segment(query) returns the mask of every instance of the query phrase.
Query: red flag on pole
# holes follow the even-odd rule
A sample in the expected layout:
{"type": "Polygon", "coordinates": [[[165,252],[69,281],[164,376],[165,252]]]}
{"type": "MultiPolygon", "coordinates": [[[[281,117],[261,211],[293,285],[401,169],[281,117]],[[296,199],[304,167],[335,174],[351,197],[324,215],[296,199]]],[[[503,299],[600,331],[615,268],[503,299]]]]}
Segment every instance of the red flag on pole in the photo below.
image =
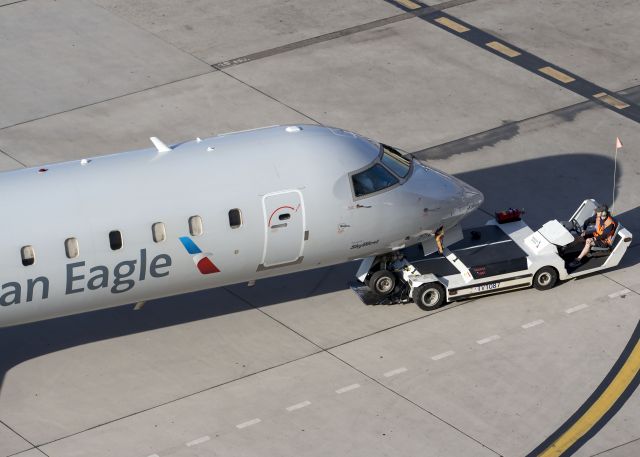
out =
{"type": "Polygon", "coordinates": [[[618,138],[620,137],[616,137],[616,150],[622,148],[623,146],[623,145],[620,139],[618,138]]]}

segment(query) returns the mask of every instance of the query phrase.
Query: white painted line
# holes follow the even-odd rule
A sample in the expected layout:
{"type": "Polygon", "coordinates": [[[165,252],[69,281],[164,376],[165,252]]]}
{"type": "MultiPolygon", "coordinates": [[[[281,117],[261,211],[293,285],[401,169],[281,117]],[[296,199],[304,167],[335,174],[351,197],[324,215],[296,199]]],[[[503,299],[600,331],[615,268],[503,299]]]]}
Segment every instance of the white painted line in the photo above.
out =
{"type": "Polygon", "coordinates": [[[305,401],[288,407],[285,409],[290,412],[296,410],[301,409],[305,407],[310,405],[312,403],[309,401],[305,401]]]}
{"type": "Polygon", "coordinates": [[[384,373],[384,377],[386,377],[388,378],[396,375],[401,374],[409,370],[405,367],[403,367],[384,373]]]}
{"type": "Polygon", "coordinates": [[[148,457],[161,457],[157,454],[151,454],[153,455],[149,455],[148,457]]]}
{"type": "Polygon", "coordinates": [[[611,299],[619,297],[625,295],[629,294],[631,292],[629,289],[625,289],[608,295],[611,299]]]}
{"type": "Polygon", "coordinates": [[[339,389],[335,391],[337,394],[341,394],[357,389],[361,387],[360,385],[356,383],[339,389]]]}
{"type": "Polygon", "coordinates": [[[201,444],[210,440],[210,437],[208,436],[205,436],[201,437],[186,443],[186,446],[189,447],[195,446],[201,444]]]}
{"type": "Polygon", "coordinates": [[[454,355],[455,353],[454,351],[450,350],[436,355],[430,358],[435,361],[443,359],[450,356],[454,355]]]}
{"type": "Polygon", "coordinates": [[[477,344],[482,345],[496,340],[500,339],[500,336],[498,335],[494,335],[487,337],[479,340],[478,339],[477,344]]]}
{"type": "Polygon", "coordinates": [[[581,304],[576,306],[565,310],[565,313],[570,314],[584,309],[588,307],[588,305],[586,304],[581,304]]]}
{"type": "Polygon", "coordinates": [[[521,327],[524,329],[528,329],[539,325],[544,324],[544,320],[543,320],[539,319],[541,320],[536,320],[522,325],[521,327]]]}
{"type": "Polygon", "coordinates": [[[261,422],[261,419],[257,418],[250,420],[237,425],[235,426],[239,429],[242,429],[247,427],[255,425],[261,422]]]}

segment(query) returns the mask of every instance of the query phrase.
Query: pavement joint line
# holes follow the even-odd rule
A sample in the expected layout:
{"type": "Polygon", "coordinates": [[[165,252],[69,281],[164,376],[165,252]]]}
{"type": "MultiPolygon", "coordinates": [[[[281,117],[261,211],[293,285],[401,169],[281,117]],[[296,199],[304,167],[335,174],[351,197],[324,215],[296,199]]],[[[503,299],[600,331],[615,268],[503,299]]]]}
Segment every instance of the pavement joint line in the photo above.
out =
{"type": "Polygon", "coordinates": [[[25,2],[28,0],[16,0],[16,1],[9,3],[5,3],[7,4],[0,5],[0,7],[4,7],[13,5],[25,2]]]}
{"type": "Polygon", "coordinates": [[[545,67],[539,68],[538,72],[539,71],[547,75],[564,83],[569,83],[574,81],[576,79],[550,66],[545,67]]]}
{"type": "Polygon", "coordinates": [[[610,95],[605,92],[601,92],[594,95],[595,98],[601,101],[618,109],[624,109],[629,107],[630,105],[610,95]]]}
{"type": "Polygon", "coordinates": [[[640,438],[637,438],[621,444],[602,451],[596,454],[594,454],[590,457],[595,457],[609,453],[609,452],[614,450],[628,445],[636,442],[640,441],[640,438]]]}
{"type": "Polygon", "coordinates": [[[309,401],[304,401],[297,404],[290,406],[285,409],[289,412],[290,412],[301,409],[310,405],[311,405],[311,402],[309,401]]]}
{"type": "Polygon", "coordinates": [[[431,357],[432,360],[437,361],[441,360],[448,357],[455,355],[455,351],[451,350],[444,352],[431,357]]]}
{"type": "Polygon", "coordinates": [[[64,110],[19,122],[6,126],[0,126],[0,132],[4,130],[56,116],[97,105],[111,101],[117,100],[126,97],[142,93],[176,83],[187,81],[196,78],[214,73],[217,71],[212,69],[212,70],[159,84],[142,89],[111,97],[93,102],[71,108],[64,110]]]}
{"type": "Polygon", "coordinates": [[[309,38],[273,48],[267,49],[243,56],[233,58],[210,65],[218,70],[246,63],[287,52],[325,42],[393,24],[399,22],[435,12],[477,1],[478,0],[451,0],[432,6],[427,6],[419,5],[420,9],[409,8],[398,1],[390,0],[384,0],[389,4],[406,10],[404,13],[376,20],[314,37],[309,38]]]}
{"type": "Polygon", "coordinates": [[[362,385],[356,383],[348,386],[343,387],[336,390],[336,394],[341,394],[360,388],[361,386],[362,385]]]}
{"type": "Polygon", "coordinates": [[[16,162],[25,168],[29,168],[27,167],[29,166],[19,160],[8,153],[1,149],[0,148],[0,153],[1,153],[6,156],[12,160],[16,162]]]}
{"type": "Polygon", "coordinates": [[[513,58],[521,55],[521,53],[497,41],[487,42],[486,46],[507,56],[513,58]]]}
{"type": "Polygon", "coordinates": [[[566,314],[571,314],[585,309],[588,308],[588,305],[583,303],[583,304],[578,305],[567,309],[565,311],[566,314]]]}
{"type": "Polygon", "coordinates": [[[501,338],[500,336],[496,334],[497,335],[492,335],[481,339],[476,341],[477,344],[482,345],[498,340],[501,338]]]}
{"type": "MultiPolygon", "coordinates": [[[[473,152],[480,148],[485,141],[485,137],[495,136],[499,137],[501,132],[516,126],[525,126],[530,123],[541,119],[548,116],[554,116],[561,117],[567,113],[578,110],[587,110],[601,108],[601,105],[592,100],[588,99],[587,100],[569,105],[553,110],[518,120],[506,123],[496,127],[468,135],[464,137],[421,149],[413,152],[413,154],[419,157],[423,155],[425,159],[433,159],[446,158],[453,154],[469,152],[473,152]],[[439,153],[434,156],[434,151],[442,151],[453,150],[453,152],[445,154],[439,153]],[[458,148],[458,145],[466,146],[464,149],[458,148]],[[474,141],[481,143],[476,147],[474,141]]],[[[640,90],[640,85],[625,88],[615,93],[619,94],[633,92],[640,90]]],[[[633,243],[629,248],[630,249],[640,246],[640,243],[633,243]]],[[[478,209],[484,212],[493,218],[493,214],[484,210],[480,208],[478,209]]],[[[567,120],[563,122],[571,122],[567,120]]]]}
{"type": "Polygon", "coordinates": [[[384,373],[384,377],[388,378],[391,377],[407,372],[409,370],[405,367],[401,367],[384,373]]]}
{"type": "Polygon", "coordinates": [[[269,94],[260,89],[223,70],[217,70],[221,73],[235,80],[272,100],[310,120],[315,123],[319,125],[324,125],[323,123],[317,120],[293,107],[277,99],[276,97],[269,94]]]}
{"type": "Polygon", "coordinates": [[[625,296],[630,293],[631,293],[631,290],[625,288],[624,290],[619,291],[612,293],[607,296],[611,299],[612,299],[620,297],[625,296]]]}
{"type": "Polygon", "coordinates": [[[179,47],[175,44],[169,41],[167,41],[159,35],[131,21],[125,16],[121,16],[113,10],[108,9],[104,6],[98,3],[99,2],[94,2],[94,4],[104,10],[108,15],[114,16],[127,23],[133,27],[138,29],[146,34],[148,34],[161,41],[166,45],[182,53],[187,55],[205,65],[210,67],[210,64],[201,58],[188,51],[179,47]]]}
{"type": "Polygon", "coordinates": [[[524,329],[529,329],[534,327],[545,323],[545,321],[541,319],[540,319],[522,325],[521,327],[524,329]]]}
{"type": "Polygon", "coordinates": [[[244,429],[245,428],[250,427],[259,423],[262,422],[261,419],[257,418],[253,418],[255,419],[252,419],[242,423],[236,425],[236,428],[240,429],[244,429]]]}
{"type": "Polygon", "coordinates": [[[195,446],[211,440],[210,436],[206,435],[204,436],[203,436],[193,440],[186,443],[184,444],[188,447],[190,447],[195,446]]]}

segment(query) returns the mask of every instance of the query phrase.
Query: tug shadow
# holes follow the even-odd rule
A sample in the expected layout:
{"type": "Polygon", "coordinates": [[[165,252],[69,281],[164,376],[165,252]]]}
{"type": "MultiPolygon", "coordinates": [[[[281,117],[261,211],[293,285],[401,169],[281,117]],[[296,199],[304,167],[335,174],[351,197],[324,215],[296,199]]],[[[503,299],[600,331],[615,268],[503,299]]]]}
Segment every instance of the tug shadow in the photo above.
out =
{"type": "MultiPolygon", "coordinates": [[[[160,299],[148,303],[142,310],[133,312],[130,305],[0,329],[0,374],[0,389],[8,371],[19,364],[31,359],[68,348],[238,312],[347,289],[357,268],[356,262],[342,265],[297,273],[259,281],[255,288],[248,289],[245,284],[160,299]]],[[[491,213],[496,210],[511,207],[526,207],[525,219],[534,229],[550,219],[568,219],[580,203],[589,196],[608,204],[611,196],[606,189],[594,189],[593,177],[613,168],[613,161],[600,155],[580,153],[531,160],[459,174],[459,178],[482,190],[485,196],[484,213],[476,212],[465,225],[483,224],[487,218],[486,212],[491,213]]],[[[615,215],[632,233],[640,233],[640,209],[637,202],[629,202],[630,196],[620,196],[618,207],[634,208],[615,215]]],[[[640,262],[640,249],[636,247],[629,250],[623,261],[624,266],[631,266],[640,262]]],[[[619,165],[618,180],[624,178],[624,169],[619,165]]]]}

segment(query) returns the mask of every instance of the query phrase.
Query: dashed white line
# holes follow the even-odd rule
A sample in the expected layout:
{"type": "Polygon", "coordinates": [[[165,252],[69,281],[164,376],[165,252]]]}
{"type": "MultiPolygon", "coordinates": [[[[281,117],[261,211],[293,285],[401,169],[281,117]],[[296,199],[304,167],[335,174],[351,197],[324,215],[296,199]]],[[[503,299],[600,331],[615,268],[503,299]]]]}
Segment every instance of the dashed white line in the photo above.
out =
{"type": "Polygon", "coordinates": [[[203,436],[201,437],[196,439],[188,442],[186,444],[187,447],[190,447],[195,446],[201,444],[210,440],[210,437],[208,436],[203,436]]]}
{"type": "Polygon", "coordinates": [[[486,344],[493,341],[500,339],[500,336],[498,335],[491,335],[491,336],[478,340],[477,339],[477,344],[481,345],[486,344]]]}
{"type": "Polygon", "coordinates": [[[451,350],[436,355],[430,358],[433,359],[431,360],[437,361],[453,355],[455,354],[455,352],[451,350]]]}
{"type": "Polygon", "coordinates": [[[539,325],[544,324],[544,320],[540,319],[541,320],[536,320],[522,325],[521,327],[524,329],[528,329],[539,325]]]}
{"type": "Polygon", "coordinates": [[[153,455],[149,455],[148,457],[161,457],[157,454],[151,454],[153,455]]]}
{"type": "Polygon", "coordinates": [[[310,405],[312,403],[309,401],[305,401],[288,407],[285,409],[290,412],[293,411],[304,408],[305,407],[310,405]]]}
{"type": "Polygon", "coordinates": [[[608,297],[612,299],[615,298],[623,296],[629,294],[631,291],[629,289],[626,289],[619,291],[608,295],[608,297]]]}
{"type": "Polygon", "coordinates": [[[565,310],[565,313],[570,314],[584,309],[588,307],[588,305],[586,304],[581,304],[565,310]]]}
{"type": "Polygon", "coordinates": [[[400,374],[401,374],[408,371],[409,370],[405,367],[403,367],[384,373],[384,377],[388,377],[387,378],[400,374]]]}
{"type": "Polygon", "coordinates": [[[257,418],[250,420],[237,425],[235,426],[239,429],[241,429],[255,425],[261,422],[261,419],[257,418]]]}
{"type": "Polygon", "coordinates": [[[356,384],[358,383],[343,387],[335,391],[337,394],[341,394],[357,389],[361,387],[360,384],[356,384]]]}

